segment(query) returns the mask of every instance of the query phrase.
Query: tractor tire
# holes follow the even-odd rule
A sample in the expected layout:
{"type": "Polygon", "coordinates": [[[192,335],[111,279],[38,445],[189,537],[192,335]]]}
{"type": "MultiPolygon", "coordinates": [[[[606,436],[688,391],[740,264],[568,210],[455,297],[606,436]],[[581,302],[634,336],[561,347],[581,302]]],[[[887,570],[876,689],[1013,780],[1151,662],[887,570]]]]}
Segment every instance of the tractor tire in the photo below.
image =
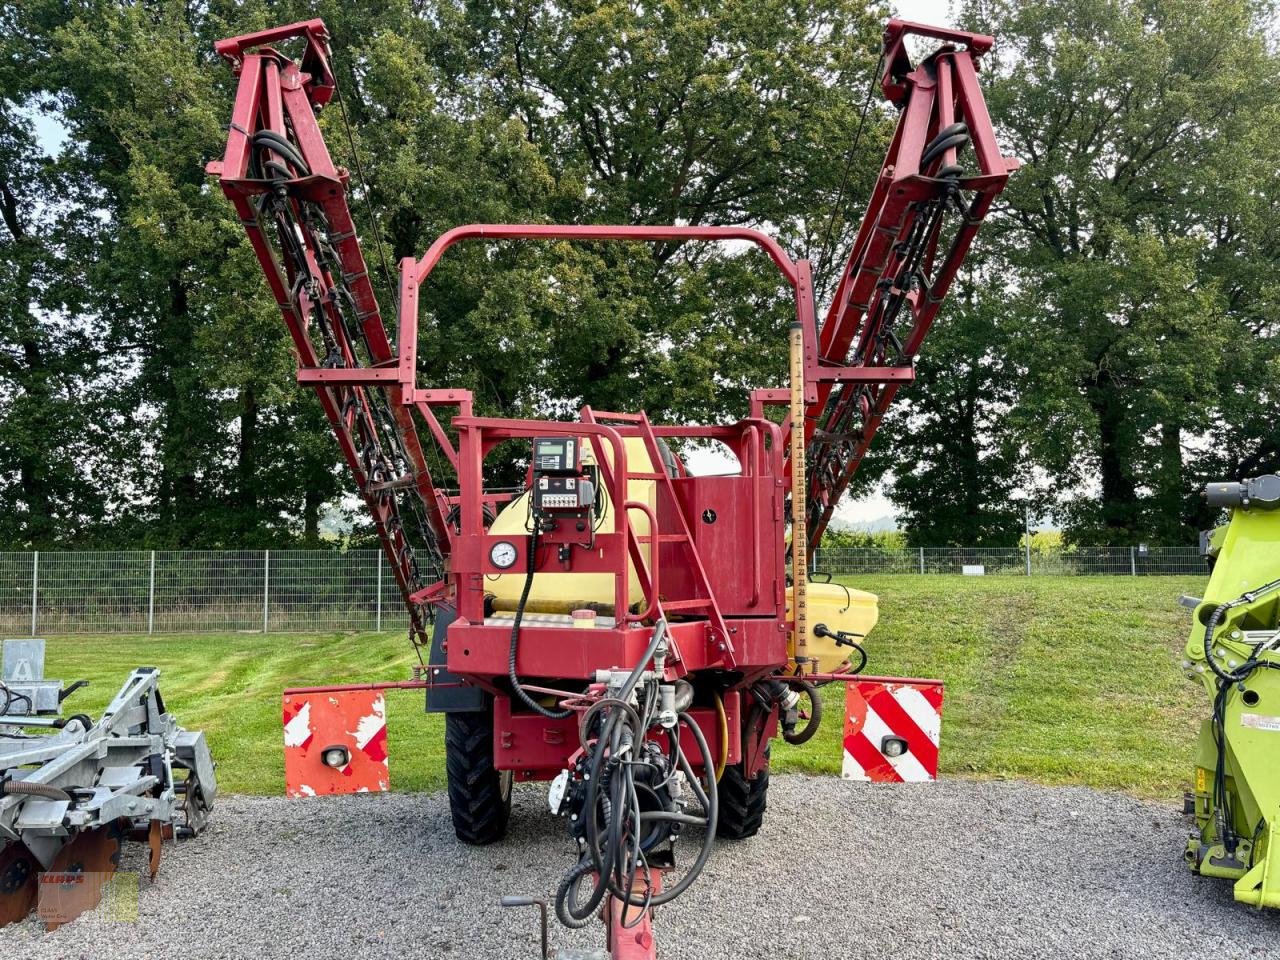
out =
{"type": "Polygon", "coordinates": [[[487,845],[501,840],[506,835],[512,804],[512,772],[495,770],[493,763],[493,715],[491,704],[485,711],[447,713],[445,719],[446,768],[452,822],[457,838],[467,845],[487,845]]]}
{"type": "Polygon", "coordinates": [[[768,752],[766,752],[766,764],[754,780],[749,780],[744,774],[742,764],[727,766],[718,782],[719,811],[716,835],[722,839],[741,840],[755,836],[759,831],[766,811],[769,780],[768,752]]]}

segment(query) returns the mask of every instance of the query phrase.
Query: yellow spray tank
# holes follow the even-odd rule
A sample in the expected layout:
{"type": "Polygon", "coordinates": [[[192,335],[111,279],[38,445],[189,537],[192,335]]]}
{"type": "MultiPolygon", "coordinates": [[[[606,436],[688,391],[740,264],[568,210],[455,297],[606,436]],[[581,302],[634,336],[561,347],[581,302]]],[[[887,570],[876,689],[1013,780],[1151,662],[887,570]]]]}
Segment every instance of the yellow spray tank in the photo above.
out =
{"type": "MultiPolygon", "coordinates": [[[[809,627],[806,655],[810,661],[805,672],[834,672],[850,657],[851,649],[848,645],[839,645],[831,634],[840,633],[852,635],[860,644],[878,622],[878,596],[872,593],[847,587],[837,582],[823,583],[810,580],[806,591],[809,627]],[[820,625],[826,626],[828,632],[815,629],[820,625]]],[[[788,616],[791,611],[793,591],[789,586],[786,592],[788,616]]]]}
{"type": "MultiPolygon", "coordinates": [[[[526,613],[569,615],[574,609],[597,609],[612,615],[615,600],[614,577],[611,573],[541,572],[534,577],[526,607],[526,613]]],[[[527,578],[524,570],[515,570],[509,573],[487,576],[486,593],[491,596],[493,609],[498,613],[514,611],[527,578]]],[[[526,492],[514,500],[501,511],[489,529],[490,534],[525,538],[532,529],[529,501],[530,494],[526,492]]],[[[630,472],[653,473],[662,468],[654,466],[642,438],[633,437],[622,440],[630,472]]],[[[627,483],[628,500],[643,502],[656,511],[656,481],[649,479],[630,479],[627,483]]],[[[603,504],[597,523],[596,533],[611,533],[615,531],[615,511],[607,488],[601,484],[600,494],[603,504]]],[[[650,534],[648,517],[641,511],[633,510],[628,517],[633,535],[644,538],[650,534]]],[[[628,594],[631,605],[643,602],[642,590],[633,565],[628,564],[628,594]]],[[[651,562],[650,544],[640,543],[640,551],[647,564],[651,562]]],[[[612,461],[610,448],[606,445],[606,456],[612,461]]],[[[584,454],[584,462],[590,462],[588,454],[584,454]]]]}

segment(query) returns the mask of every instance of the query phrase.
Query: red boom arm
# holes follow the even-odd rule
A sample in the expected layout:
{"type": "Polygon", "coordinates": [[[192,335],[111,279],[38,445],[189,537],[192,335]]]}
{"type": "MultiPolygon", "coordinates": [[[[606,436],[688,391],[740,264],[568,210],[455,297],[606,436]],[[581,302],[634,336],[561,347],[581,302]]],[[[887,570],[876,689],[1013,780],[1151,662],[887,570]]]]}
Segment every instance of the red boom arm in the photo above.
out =
{"type": "Polygon", "coordinates": [[[977,80],[977,59],[993,45],[991,37],[891,20],[886,29],[882,91],[901,111],[896,130],[833,301],[818,335],[806,343],[806,379],[817,388],[807,399],[808,534],[810,544],[816,545],[861,461],[899,387],[913,379],[913,361],[985,215],[1019,162],[1001,155],[977,80]],[[942,46],[918,66],[912,66],[903,42],[911,33],[945,41],[942,46]],[[967,169],[958,152],[970,143],[976,169],[967,169]]]}

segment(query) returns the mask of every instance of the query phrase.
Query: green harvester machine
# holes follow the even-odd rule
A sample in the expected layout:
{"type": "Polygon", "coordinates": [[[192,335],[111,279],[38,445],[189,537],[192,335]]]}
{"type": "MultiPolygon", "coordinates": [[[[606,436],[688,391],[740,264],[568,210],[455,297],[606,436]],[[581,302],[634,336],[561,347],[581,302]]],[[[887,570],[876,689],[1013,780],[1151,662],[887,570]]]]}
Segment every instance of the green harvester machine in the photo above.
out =
{"type": "Polygon", "coordinates": [[[1236,900],[1260,907],[1280,908],[1280,854],[1272,856],[1280,819],[1280,476],[1268,475],[1247,481],[1209,484],[1205,491],[1209,504],[1231,510],[1230,522],[1208,536],[1207,552],[1212,571],[1205,598],[1194,602],[1194,620],[1183,663],[1189,677],[1203,684],[1212,701],[1212,712],[1201,728],[1194,777],[1194,793],[1187,797],[1187,810],[1195,816],[1197,830],[1190,835],[1185,855],[1190,868],[1201,875],[1233,880],[1236,900]]]}

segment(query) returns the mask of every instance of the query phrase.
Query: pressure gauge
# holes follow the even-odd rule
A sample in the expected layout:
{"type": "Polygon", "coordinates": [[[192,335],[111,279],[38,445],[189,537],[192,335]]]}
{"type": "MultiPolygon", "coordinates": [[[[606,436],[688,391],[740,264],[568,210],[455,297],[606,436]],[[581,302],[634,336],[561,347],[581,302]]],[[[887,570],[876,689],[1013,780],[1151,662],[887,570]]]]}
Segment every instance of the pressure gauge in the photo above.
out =
{"type": "Polygon", "coordinates": [[[514,565],[518,556],[516,547],[513,543],[506,541],[499,541],[493,545],[490,551],[490,560],[493,565],[501,569],[508,569],[514,565]]]}

